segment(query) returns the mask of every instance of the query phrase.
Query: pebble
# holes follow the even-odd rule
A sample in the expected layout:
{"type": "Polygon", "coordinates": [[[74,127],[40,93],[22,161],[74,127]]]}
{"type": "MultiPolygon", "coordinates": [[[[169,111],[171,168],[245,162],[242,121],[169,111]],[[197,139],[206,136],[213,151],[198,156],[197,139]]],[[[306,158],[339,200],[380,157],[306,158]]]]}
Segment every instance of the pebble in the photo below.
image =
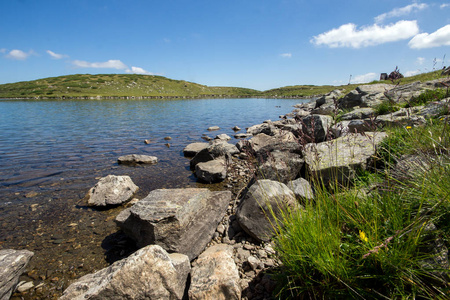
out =
{"type": "Polygon", "coordinates": [[[20,293],[22,293],[27,291],[34,287],[34,285],[32,281],[28,282],[22,281],[17,285],[16,290],[20,293]]]}
{"type": "Polygon", "coordinates": [[[164,136],[164,140],[171,140],[173,139],[169,136],[165,137],[164,136]]]}

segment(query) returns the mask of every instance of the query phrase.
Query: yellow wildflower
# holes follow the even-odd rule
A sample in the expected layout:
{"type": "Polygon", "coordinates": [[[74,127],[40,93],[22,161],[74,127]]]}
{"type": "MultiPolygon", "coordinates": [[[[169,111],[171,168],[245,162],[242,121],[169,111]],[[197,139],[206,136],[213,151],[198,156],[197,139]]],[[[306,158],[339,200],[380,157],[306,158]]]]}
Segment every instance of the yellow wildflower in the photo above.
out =
{"type": "Polygon", "coordinates": [[[413,127],[409,126],[406,126],[406,129],[411,129],[413,127]]]}
{"type": "Polygon", "coordinates": [[[366,232],[364,232],[360,230],[359,232],[359,236],[362,241],[367,242],[368,242],[368,239],[365,233],[366,232]]]}

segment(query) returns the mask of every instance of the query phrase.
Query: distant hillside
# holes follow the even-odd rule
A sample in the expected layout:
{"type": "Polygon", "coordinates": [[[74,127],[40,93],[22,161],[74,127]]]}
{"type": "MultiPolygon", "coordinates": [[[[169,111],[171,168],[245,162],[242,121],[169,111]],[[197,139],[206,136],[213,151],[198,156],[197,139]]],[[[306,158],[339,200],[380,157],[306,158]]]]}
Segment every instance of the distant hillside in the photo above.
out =
{"type": "MultiPolygon", "coordinates": [[[[162,76],[127,74],[101,74],[97,75],[79,74],[40,79],[31,81],[13,83],[0,85],[0,98],[75,98],[98,97],[142,97],[157,98],[161,97],[168,98],[177,97],[182,98],[223,97],[255,97],[278,98],[307,98],[322,95],[339,88],[343,93],[347,93],[361,84],[354,84],[338,86],[324,85],[326,86],[304,85],[289,86],[268,90],[263,92],[251,89],[231,87],[211,87],[181,80],[173,80],[162,76]]],[[[426,81],[441,78],[441,70],[404,78],[394,83],[404,84],[416,81],[426,81]]],[[[387,79],[386,81],[374,81],[368,84],[383,83],[393,83],[387,79]]]]}
{"type": "Polygon", "coordinates": [[[97,75],[81,74],[77,75],[71,75],[47,78],[37,80],[0,85],[0,98],[56,98],[107,97],[184,97],[188,98],[193,97],[243,97],[256,96],[262,93],[252,89],[229,87],[210,87],[185,81],[169,79],[161,76],[129,74],[101,74],[97,75]]]}

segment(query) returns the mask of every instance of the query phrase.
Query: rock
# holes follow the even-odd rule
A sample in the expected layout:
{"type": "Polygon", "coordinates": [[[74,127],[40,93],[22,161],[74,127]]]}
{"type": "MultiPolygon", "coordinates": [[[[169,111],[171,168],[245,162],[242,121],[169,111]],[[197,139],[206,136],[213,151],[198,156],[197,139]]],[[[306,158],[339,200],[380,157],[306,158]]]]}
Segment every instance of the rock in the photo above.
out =
{"type": "Polygon", "coordinates": [[[6,249],[4,250],[0,250],[0,299],[9,299],[17,284],[19,280],[19,276],[24,272],[30,260],[34,254],[33,252],[26,250],[20,250],[6,249]]]}
{"type": "Polygon", "coordinates": [[[220,157],[224,157],[227,159],[231,158],[234,155],[240,153],[237,147],[222,140],[215,140],[206,148],[197,153],[190,162],[191,169],[195,170],[195,166],[199,163],[206,162],[213,160],[220,157]]]}
{"type": "Polygon", "coordinates": [[[348,120],[361,119],[370,118],[375,116],[375,111],[374,109],[370,107],[365,107],[367,108],[358,108],[341,116],[341,120],[348,120]]]}
{"type": "Polygon", "coordinates": [[[244,139],[248,138],[252,136],[251,134],[244,133],[240,133],[233,136],[235,137],[233,138],[238,139],[244,139]]]}
{"type": "Polygon", "coordinates": [[[191,143],[184,148],[183,151],[184,156],[190,157],[194,157],[197,153],[204,149],[205,149],[210,146],[209,145],[208,143],[191,143]]]}
{"type": "Polygon", "coordinates": [[[169,135],[168,137],[164,137],[164,140],[172,140],[172,139],[169,135]]]}
{"type": "Polygon", "coordinates": [[[285,133],[273,136],[269,136],[263,133],[257,135],[250,139],[249,141],[242,144],[241,151],[247,147],[252,152],[256,154],[261,154],[271,152],[276,150],[293,152],[296,153],[301,153],[301,146],[296,138],[292,132],[285,133]]]}
{"type": "Polygon", "coordinates": [[[191,284],[188,292],[189,296],[189,299],[196,300],[205,299],[203,300],[216,299],[220,299],[225,300],[234,299],[238,300],[241,299],[241,289],[239,283],[239,271],[233,259],[233,247],[223,244],[219,244],[209,248],[199,256],[191,272],[191,284]]]}
{"type": "Polygon", "coordinates": [[[119,205],[127,201],[132,198],[133,194],[138,190],[138,187],[134,184],[129,176],[122,176],[108,175],[108,176],[101,178],[98,182],[94,187],[90,189],[87,195],[88,199],[88,206],[94,206],[119,205]]]}
{"type": "Polygon", "coordinates": [[[226,134],[219,134],[221,135],[218,135],[213,139],[220,140],[226,141],[231,140],[231,137],[226,134]]]}
{"type": "Polygon", "coordinates": [[[428,119],[429,118],[435,117],[443,114],[447,114],[450,110],[450,98],[447,98],[440,101],[437,101],[429,103],[423,107],[422,107],[418,113],[418,115],[422,116],[428,119]]]}
{"type": "Polygon", "coordinates": [[[331,180],[346,184],[350,182],[355,176],[357,169],[368,169],[378,146],[387,135],[383,132],[366,132],[364,135],[352,133],[334,140],[317,144],[306,144],[304,152],[305,162],[313,178],[317,178],[323,180],[326,184],[331,180]]]}
{"type": "Polygon", "coordinates": [[[210,141],[213,139],[210,137],[206,136],[202,136],[201,138],[206,141],[210,141]]]}
{"type": "Polygon", "coordinates": [[[394,88],[394,85],[388,84],[373,84],[369,85],[362,85],[357,87],[357,88],[346,95],[338,101],[338,105],[341,109],[350,108],[357,106],[364,107],[372,107],[388,99],[385,95],[386,92],[394,88]]]}
{"type": "Polygon", "coordinates": [[[441,75],[450,75],[450,66],[444,69],[443,70],[441,73],[441,75]]]}
{"type": "Polygon", "coordinates": [[[305,136],[304,138],[311,142],[321,142],[325,140],[327,136],[329,129],[331,126],[333,121],[332,117],[323,115],[311,115],[301,118],[302,129],[305,136]]]}
{"type": "Polygon", "coordinates": [[[154,156],[140,155],[136,154],[132,154],[130,155],[120,156],[118,159],[118,163],[121,164],[154,164],[158,162],[158,158],[154,156]]]}
{"type": "Polygon", "coordinates": [[[199,163],[211,161],[215,159],[215,156],[211,153],[209,152],[208,148],[205,148],[197,153],[191,160],[190,163],[190,168],[193,170],[195,170],[195,166],[199,163]]]}
{"type": "Polygon", "coordinates": [[[304,160],[302,159],[301,155],[294,153],[286,152],[282,152],[278,150],[263,155],[264,162],[258,167],[257,177],[261,179],[268,179],[278,181],[285,183],[295,179],[299,175],[300,171],[304,164],[304,160]]]}
{"type": "Polygon", "coordinates": [[[220,127],[218,126],[212,126],[207,129],[209,131],[215,131],[220,129],[220,127]]]}
{"type": "Polygon", "coordinates": [[[208,162],[198,163],[195,167],[195,174],[198,179],[207,183],[214,183],[221,182],[226,179],[227,171],[227,167],[226,160],[219,158],[208,162]]]}
{"type": "Polygon", "coordinates": [[[375,121],[376,125],[380,127],[391,126],[420,126],[426,124],[426,119],[422,116],[415,115],[411,116],[398,116],[394,114],[385,114],[387,115],[382,115],[377,117],[375,121]]]}
{"type": "Polygon", "coordinates": [[[180,253],[188,255],[190,260],[198,256],[211,239],[219,223],[225,214],[231,198],[231,191],[212,192],[207,189],[192,188],[188,189],[161,189],[150,192],[148,196],[138,202],[133,206],[121,212],[116,218],[116,222],[123,231],[137,242],[138,248],[151,244],[158,244],[167,251],[180,253]]]}
{"type": "Polygon", "coordinates": [[[260,268],[261,262],[260,260],[253,256],[250,256],[247,258],[247,262],[250,267],[253,270],[257,270],[255,269],[260,268]]]}
{"type": "Polygon", "coordinates": [[[303,178],[299,178],[295,180],[288,183],[287,185],[294,193],[297,198],[307,202],[312,201],[314,198],[314,193],[312,188],[309,182],[303,178]]]}
{"type": "Polygon", "coordinates": [[[172,257],[158,245],[151,245],[137,251],[126,258],[116,262],[110,266],[92,274],[85,275],[66,289],[60,300],[104,299],[182,299],[184,294],[186,283],[190,270],[189,260],[187,256],[178,254],[174,257],[172,257]]]}
{"type": "Polygon", "coordinates": [[[145,144],[150,144],[151,142],[151,140],[147,139],[145,140],[144,141],[145,144]]]}
{"type": "Polygon", "coordinates": [[[31,289],[35,286],[33,282],[31,281],[27,282],[23,281],[18,284],[16,288],[16,291],[20,293],[23,293],[31,289]]]}
{"type": "Polygon", "coordinates": [[[242,129],[240,127],[236,126],[235,126],[231,129],[234,131],[239,131],[242,129]]]}
{"type": "Polygon", "coordinates": [[[241,201],[236,214],[239,225],[252,237],[259,241],[268,241],[272,237],[274,230],[272,226],[274,219],[274,215],[279,217],[281,212],[287,209],[295,210],[300,208],[293,192],[284,184],[276,181],[268,180],[258,180],[250,187],[246,195],[241,201]]]}
{"type": "Polygon", "coordinates": [[[274,125],[270,122],[266,122],[268,123],[259,124],[252,126],[247,129],[247,133],[252,135],[255,136],[259,134],[263,133],[267,135],[272,136],[278,133],[278,131],[274,125]]]}

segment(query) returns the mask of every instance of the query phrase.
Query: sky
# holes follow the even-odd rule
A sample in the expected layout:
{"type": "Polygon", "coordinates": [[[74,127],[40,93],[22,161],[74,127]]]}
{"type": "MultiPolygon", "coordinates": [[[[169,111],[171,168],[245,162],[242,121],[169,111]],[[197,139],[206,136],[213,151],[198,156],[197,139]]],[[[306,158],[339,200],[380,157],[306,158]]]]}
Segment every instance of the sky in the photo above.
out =
{"type": "Polygon", "coordinates": [[[341,1],[329,0],[308,1],[298,0],[162,0],[9,0],[0,2],[0,84],[73,74],[105,74],[109,73],[161,75],[173,79],[189,81],[210,86],[232,86],[264,90],[293,85],[341,85],[349,83],[364,83],[379,79],[380,73],[393,71],[397,66],[405,77],[450,65],[450,1],[352,0],[341,1]]]}

